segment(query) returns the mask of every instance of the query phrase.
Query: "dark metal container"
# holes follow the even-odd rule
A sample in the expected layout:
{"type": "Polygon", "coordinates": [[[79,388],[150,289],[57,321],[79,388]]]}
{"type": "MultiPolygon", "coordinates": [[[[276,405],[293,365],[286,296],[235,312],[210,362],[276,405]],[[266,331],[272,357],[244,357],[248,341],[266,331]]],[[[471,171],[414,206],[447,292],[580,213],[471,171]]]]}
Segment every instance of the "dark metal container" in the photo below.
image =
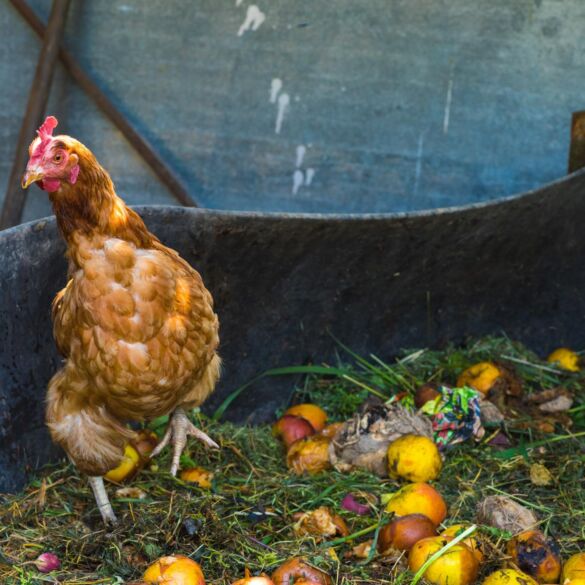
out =
{"type": "MultiPolygon", "coordinates": [[[[139,208],[150,229],[166,244],[175,248],[200,271],[213,294],[221,323],[221,353],[226,364],[222,381],[206,408],[213,410],[233,390],[268,368],[323,360],[331,357],[335,347],[328,330],[358,352],[374,351],[387,359],[401,347],[429,347],[474,336],[504,332],[542,353],[559,344],[585,345],[585,270],[585,173],[577,173],[536,191],[492,203],[421,213],[352,216],[231,213],[169,207],[139,208]]],[[[52,217],[0,232],[0,477],[0,491],[14,490],[23,484],[27,472],[56,454],[43,423],[45,385],[60,363],[53,339],[49,308],[54,295],[65,283],[64,246],[52,217]]],[[[266,421],[289,396],[293,379],[271,379],[251,387],[236,400],[226,415],[233,420],[266,421]]]]}

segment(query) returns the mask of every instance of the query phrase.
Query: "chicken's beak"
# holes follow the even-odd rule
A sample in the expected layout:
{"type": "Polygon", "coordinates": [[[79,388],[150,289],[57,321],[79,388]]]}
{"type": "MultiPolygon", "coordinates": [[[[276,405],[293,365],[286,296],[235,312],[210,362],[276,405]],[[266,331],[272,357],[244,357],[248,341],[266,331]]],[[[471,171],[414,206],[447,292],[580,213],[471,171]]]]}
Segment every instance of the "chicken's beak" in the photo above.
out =
{"type": "Polygon", "coordinates": [[[42,173],[35,169],[27,169],[24,174],[21,183],[22,189],[26,189],[33,183],[43,178],[42,173]]]}

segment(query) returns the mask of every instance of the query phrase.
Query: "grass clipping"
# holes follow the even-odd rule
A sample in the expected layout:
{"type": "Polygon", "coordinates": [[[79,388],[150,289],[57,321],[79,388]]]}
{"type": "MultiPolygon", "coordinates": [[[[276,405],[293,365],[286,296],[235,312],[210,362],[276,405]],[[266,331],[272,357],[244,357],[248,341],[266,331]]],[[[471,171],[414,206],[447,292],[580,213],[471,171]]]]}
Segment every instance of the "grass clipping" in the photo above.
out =
{"type": "MultiPolygon", "coordinates": [[[[400,484],[356,469],[347,475],[331,470],[312,477],[295,476],[286,469],[284,447],[272,437],[269,426],[245,427],[218,422],[198,414],[195,421],[222,446],[220,452],[208,452],[193,441],[183,458],[182,467],[201,466],[215,474],[210,490],[170,477],[167,451],[149,468],[143,469],[128,485],[145,493],[131,497],[135,491],[115,492],[119,486],[107,484],[120,524],[112,530],[103,526],[88,484],[71,465],[61,464],[42,469],[21,494],[0,496],[0,582],[9,585],[59,583],[64,585],[119,584],[140,578],[147,564],[165,554],[184,554],[201,563],[208,583],[230,583],[243,576],[245,570],[269,573],[292,556],[301,556],[331,575],[337,583],[373,584],[410,582],[414,576],[405,569],[404,559],[377,556],[374,546],[363,559],[352,557],[352,548],[374,537],[388,520],[380,501],[381,494],[397,490],[400,484]],[[326,505],[344,518],[351,535],[323,543],[308,536],[296,537],[293,530],[295,513],[313,510],[326,505]],[[373,513],[361,517],[341,509],[340,502],[348,493],[368,495],[373,513]],[[47,550],[61,557],[61,569],[50,575],[41,575],[31,561],[47,550]]],[[[446,525],[475,521],[478,501],[486,495],[506,495],[536,513],[542,530],[557,537],[564,557],[584,549],[581,519],[585,505],[584,473],[585,445],[579,435],[585,428],[581,374],[558,373],[521,346],[506,339],[484,339],[462,349],[451,348],[443,352],[407,352],[391,365],[373,357],[352,356],[351,365],[319,366],[318,373],[307,375],[294,400],[311,401],[324,406],[332,420],[347,420],[370,393],[388,397],[400,391],[412,394],[419,385],[430,380],[453,384],[458,374],[468,365],[486,359],[509,359],[525,381],[525,392],[562,385],[574,392],[577,400],[570,413],[571,432],[557,426],[552,434],[541,434],[531,425],[503,428],[515,445],[501,452],[486,444],[496,431],[489,431],[481,444],[467,442],[448,451],[442,475],[435,485],[450,506],[446,525]],[[530,480],[533,465],[545,466],[551,478],[546,484],[530,480]]],[[[490,538],[487,560],[482,567],[481,577],[502,564],[506,533],[478,526],[490,538]]]]}

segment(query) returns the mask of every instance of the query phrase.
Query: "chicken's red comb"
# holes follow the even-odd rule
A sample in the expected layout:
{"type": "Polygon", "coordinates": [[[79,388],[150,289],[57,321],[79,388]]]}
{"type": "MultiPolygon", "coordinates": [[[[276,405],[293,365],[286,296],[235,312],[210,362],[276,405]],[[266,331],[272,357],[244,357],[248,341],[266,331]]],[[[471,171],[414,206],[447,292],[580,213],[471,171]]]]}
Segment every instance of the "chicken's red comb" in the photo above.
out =
{"type": "Polygon", "coordinates": [[[53,116],[48,116],[43,123],[36,132],[41,139],[41,141],[44,141],[51,137],[54,130],[58,124],[58,120],[53,116]]]}

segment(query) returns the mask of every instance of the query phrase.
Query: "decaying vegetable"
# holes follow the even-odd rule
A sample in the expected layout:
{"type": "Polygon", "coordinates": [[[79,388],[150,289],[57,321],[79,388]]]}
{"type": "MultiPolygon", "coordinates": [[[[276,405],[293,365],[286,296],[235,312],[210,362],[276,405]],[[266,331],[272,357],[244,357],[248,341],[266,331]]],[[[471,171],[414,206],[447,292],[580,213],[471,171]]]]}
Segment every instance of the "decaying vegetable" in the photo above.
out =
{"type": "Polygon", "coordinates": [[[433,521],[423,514],[410,514],[395,519],[380,530],[378,541],[378,551],[383,554],[387,551],[396,550],[409,550],[419,541],[426,537],[436,536],[436,527],[433,521]]]}
{"type": "Polygon", "coordinates": [[[154,585],[205,585],[203,572],[199,564],[186,556],[180,555],[162,557],[149,566],[145,572],[143,578],[146,583],[154,585]]]}
{"type": "Polygon", "coordinates": [[[571,556],[564,564],[562,572],[561,584],[568,580],[572,581],[578,579],[585,579],[585,553],[578,553],[571,556]]]}
{"type": "Polygon", "coordinates": [[[367,540],[369,541],[362,542],[352,547],[351,552],[346,554],[348,558],[352,558],[367,559],[370,555],[373,543],[373,540],[367,540]]]}
{"type": "Polygon", "coordinates": [[[572,407],[574,400],[574,396],[568,389],[561,387],[556,387],[554,388],[546,389],[532,394],[526,397],[526,402],[530,404],[535,404],[538,406],[538,410],[543,413],[558,413],[565,412],[572,407]]]}
{"type": "Polygon", "coordinates": [[[123,459],[117,467],[107,472],[104,477],[110,481],[119,483],[134,476],[139,469],[141,464],[141,458],[137,450],[131,445],[129,444],[125,446],[123,459]]]}
{"type": "Polygon", "coordinates": [[[200,467],[196,467],[183,470],[180,474],[180,478],[185,481],[198,484],[199,487],[203,489],[207,489],[211,488],[214,475],[213,473],[200,467]]]}
{"type": "Polygon", "coordinates": [[[326,426],[320,433],[322,436],[333,439],[343,426],[344,423],[336,422],[337,423],[332,423],[326,426]]]}
{"type": "Polygon", "coordinates": [[[305,403],[293,406],[285,411],[284,415],[291,415],[301,417],[308,421],[315,430],[317,432],[321,432],[325,427],[327,419],[327,415],[323,409],[314,404],[305,403]]]}
{"type": "Polygon", "coordinates": [[[302,580],[313,585],[332,585],[332,579],[324,572],[310,565],[302,558],[292,558],[279,567],[271,576],[274,585],[288,585],[292,583],[298,584],[302,580]]]}
{"type": "Polygon", "coordinates": [[[115,497],[119,499],[123,499],[127,498],[132,499],[139,499],[137,500],[145,499],[147,496],[146,492],[139,488],[135,487],[123,487],[125,488],[120,488],[115,491],[115,497]]]}
{"type": "Polygon", "coordinates": [[[437,526],[446,518],[447,512],[447,507],[445,502],[440,493],[434,488],[426,483],[414,483],[405,486],[390,496],[386,506],[386,512],[392,512],[398,516],[405,516],[411,514],[422,514],[428,517],[437,526]]]}
{"type": "Polygon", "coordinates": [[[134,439],[132,439],[131,444],[138,453],[143,459],[148,460],[152,452],[156,447],[158,443],[158,438],[155,433],[147,429],[143,429],[138,431],[134,439]]]}
{"type": "MultiPolygon", "coordinates": [[[[464,544],[470,549],[480,564],[484,558],[484,545],[480,537],[479,537],[476,532],[460,542],[464,544]]],[[[469,528],[470,525],[459,524],[450,526],[440,533],[441,536],[454,538],[469,528]]]]}
{"type": "MultiPolygon", "coordinates": [[[[434,585],[471,585],[477,578],[479,571],[479,563],[469,548],[459,542],[447,551],[430,565],[423,575],[426,580],[434,585]]],[[[452,538],[439,536],[425,538],[416,543],[411,549],[409,555],[409,569],[414,572],[418,571],[427,560],[431,556],[447,545],[452,538]]]]}
{"type": "Polygon", "coordinates": [[[304,473],[315,474],[330,468],[329,451],[330,439],[319,435],[315,435],[304,439],[299,440],[292,444],[287,453],[287,465],[292,471],[298,475],[302,475],[304,473]]]}
{"type": "Polygon", "coordinates": [[[272,427],[272,432],[274,436],[280,438],[288,449],[295,441],[302,439],[315,434],[315,430],[309,421],[299,416],[291,415],[283,415],[272,427]]]}
{"type": "Polygon", "coordinates": [[[520,532],[534,528],[538,524],[538,520],[534,513],[515,501],[505,496],[488,496],[478,503],[476,513],[478,523],[483,524],[507,531],[514,535],[520,532]]]}
{"type": "Polygon", "coordinates": [[[403,435],[410,434],[425,436],[432,439],[433,435],[432,424],[429,418],[415,412],[410,411],[400,404],[396,403],[386,406],[381,403],[368,403],[362,411],[344,424],[331,443],[329,456],[332,464],[338,471],[349,472],[356,468],[365,469],[385,478],[388,472],[387,463],[387,455],[388,445],[403,435]]]}
{"type": "Polygon", "coordinates": [[[547,538],[540,530],[528,530],[517,535],[508,542],[507,550],[513,561],[521,570],[541,583],[557,583],[561,573],[561,559],[559,545],[551,538],[547,538]]]}
{"type": "Polygon", "coordinates": [[[530,479],[532,484],[539,486],[546,486],[550,485],[555,481],[551,473],[545,465],[539,463],[535,463],[530,466],[530,479]]]}
{"type": "Polygon", "coordinates": [[[438,449],[433,440],[425,436],[407,434],[391,442],[388,447],[387,454],[389,476],[396,479],[401,478],[413,482],[427,482],[436,479],[440,474],[442,467],[442,460],[438,449]]]}
{"type": "Polygon", "coordinates": [[[504,415],[499,409],[496,405],[489,401],[484,399],[485,400],[480,400],[480,416],[482,424],[486,425],[493,424],[498,424],[502,423],[505,419],[504,415]]]}
{"type": "Polygon", "coordinates": [[[538,585],[536,581],[532,577],[514,569],[500,569],[492,573],[483,581],[482,585],[538,585]]]}
{"type": "Polygon", "coordinates": [[[292,528],[297,536],[313,536],[318,541],[337,536],[347,536],[349,533],[348,527],[342,517],[333,513],[327,506],[322,506],[312,511],[296,514],[293,518],[297,521],[292,528]]]}
{"type": "Polygon", "coordinates": [[[36,559],[34,563],[39,572],[44,573],[49,573],[52,571],[57,570],[61,567],[60,559],[54,553],[50,552],[41,553],[36,559]]]}
{"type": "MultiPolygon", "coordinates": [[[[369,505],[361,503],[357,500],[353,494],[349,493],[344,496],[341,502],[341,508],[359,515],[366,515],[370,514],[371,510],[369,505]]],[[[373,494],[367,494],[370,496],[373,494]]]]}
{"type": "Polygon", "coordinates": [[[555,365],[562,369],[573,372],[577,372],[580,371],[580,358],[578,354],[571,349],[563,347],[555,350],[547,357],[547,362],[555,365]]]}

